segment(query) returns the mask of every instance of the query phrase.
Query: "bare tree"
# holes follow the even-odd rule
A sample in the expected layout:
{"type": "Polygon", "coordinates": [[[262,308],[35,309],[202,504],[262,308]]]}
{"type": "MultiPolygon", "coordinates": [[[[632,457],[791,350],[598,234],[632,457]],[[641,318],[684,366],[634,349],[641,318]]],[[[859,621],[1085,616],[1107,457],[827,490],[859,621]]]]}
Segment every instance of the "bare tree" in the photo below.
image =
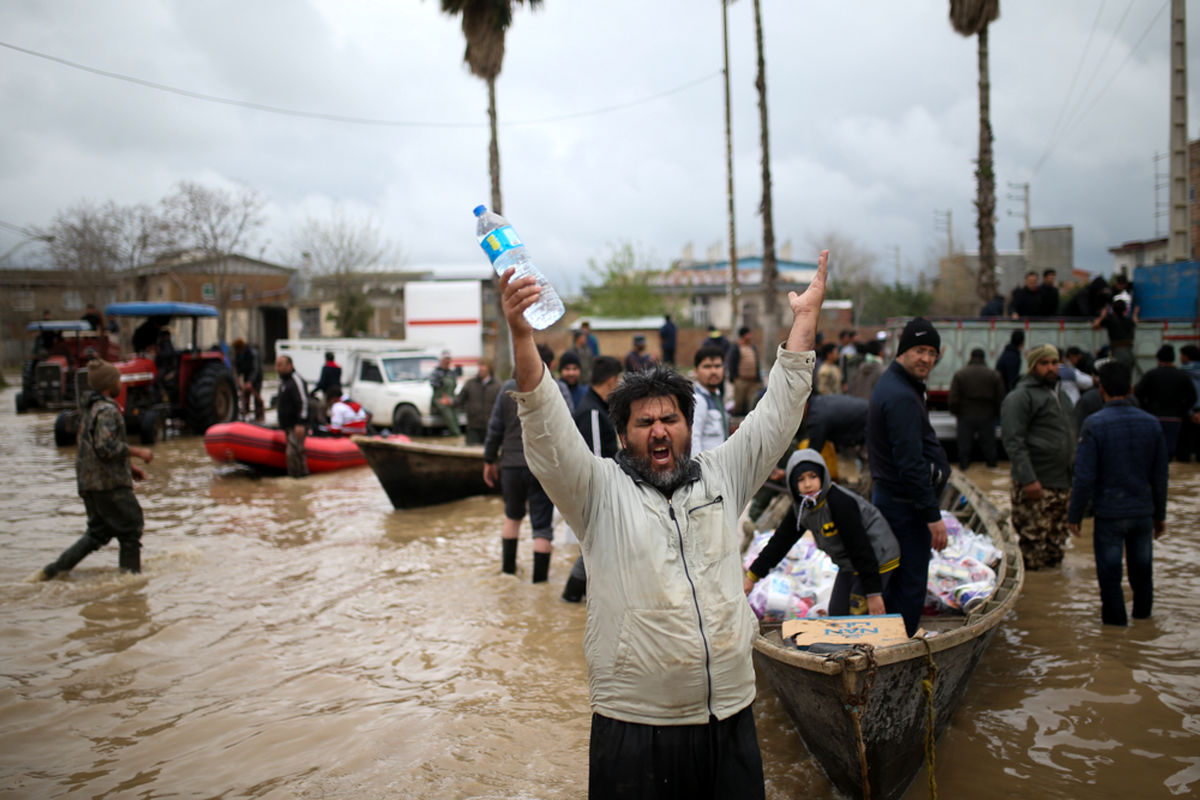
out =
{"type": "Polygon", "coordinates": [[[196,183],[184,181],[178,184],[174,193],[162,201],[166,241],[178,249],[202,254],[208,265],[208,274],[213,280],[215,305],[219,309],[217,339],[224,342],[226,329],[226,314],[230,300],[230,286],[227,278],[229,266],[228,257],[251,248],[266,220],[264,212],[266,202],[251,188],[242,186],[234,190],[212,189],[196,183]]]}
{"type": "Polygon", "coordinates": [[[757,91],[760,116],[760,135],[762,178],[762,198],[759,210],[763,221],[762,277],[764,310],[762,327],[766,366],[770,367],[774,362],[778,342],[776,333],[778,328],[777,266],[774,237],[769,150],[769,134],[763,29],[760,0],[754,0],[754,8],[757,54],[757,74],[755,84],[757,91]]]}
{"type": "Polygon", "coordinates": [[[398,248],[383,237],[376,221],[370,218],[355,219],[338,207],[328,219],[308,218],[293,239],[298,261],[308,260],[316,274],[335,275],[342,279],[337,282],[336,309],[330,316],[344,336],[354,336],[367,330],[374,311],[354,277],[361,272],[399,258],[398,248]]]}
{"type": "Polygon", "coordinates": [[[977,41],[979,120],[978,155],[976,174],[977,184],[977,226],[979,237],[979,268],[977,280],[977,294],[981,302],[989,302],[996,293],[995,200],[995,180],[992,145],[993,139],[990,117],[990,86],[988,48],[988,26],[1000,16],[999,0],[950,0],[950,21],[955,31],[966,37],[975,36],[977,41]]]}
{"type": "MultiPolygon", "coordinates": [[[[488,91],[488,115],[490,127],[489,160],[492,211],[502,215],[502,206],[496,101],[496,79],[500,74],[504,59],[506,32],[512,21],[514,4],[526,3],[532,10],[541,6],[541,0],[441,0],[441,11],[451,16],[461,16],[461,26],[466,42],[464,60],[473,75],[485,80],[488,91]]],[[[500,305],[500,294],[496,292],[496,303],[498,315],[495,361],[498,375],[507,375],[511,367],[511,347],[509,333],[500,305]]]]}
{"type": "Polygon", "coordinates": [[[844,297],[852,300],[854,325],[859,325],[868,298],[875,282],[875,267],[879,260],[879,256],[843,232],[828,229],[822,235],[808,237],[814,251],[829,249],[829,264],[831,297],[844,297]]]}
{"type": "Polygon", "coordinates": [[[83,299],[89,302],[103,304],[112,290],[114,272],[136,266],[159,242],[163,228],[162,220],[146,205],[121,206],[112,201],[100,205],[84,201],[56,214],[48,227],[36,231],[39,236],[45,238],[52,266],[57,269],[72,271],[78,275],[83,299]]]}

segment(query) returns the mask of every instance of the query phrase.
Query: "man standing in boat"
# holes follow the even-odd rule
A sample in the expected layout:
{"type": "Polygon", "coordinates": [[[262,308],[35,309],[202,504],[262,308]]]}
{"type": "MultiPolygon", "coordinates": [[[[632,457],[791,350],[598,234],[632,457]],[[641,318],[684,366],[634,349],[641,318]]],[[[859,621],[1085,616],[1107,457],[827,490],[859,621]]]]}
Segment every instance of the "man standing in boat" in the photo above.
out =
{"type": "Polygon", "coordinates": [[[309,474],[305,452],[305,441],[307,433],[309,410],[309,400],[306,382],[295,370],[291,357],[287,355],[278,355],[275,365],[279,380],[279,390],[277,406],[277,419],[280,428],[286,432],[286,461],[288,474],[292,477],[304,477],[309,474]]]}
{"type": "Polygon", "coordinates": [[[758,623],[745,600],[737,518],[754,490],[766,479],[800,422],[812,382],[816,328],[826,284],[828,251],[820,254],[817,274],[804,294],[788,293],[794,319],[770,376],[769,389],[757,407],[724,444],[691,458],[692,384],[666,367],[628,375],[608,401],[624,449],[613,459],[597,458],[587,449],[550,374],[540,363],[531,327],[522,315],[541,292],[531,278],[511,280],[511,270],[500,278],[504,312],[512,333],[518,391],[512,394],[519,407],[527,464],[578,535],[590,575],[585,655],[589,666],[589,698],[593,712],[590,743],[589,797],[764,797],[765,789],[752,709],[756,683],[750,654],[758,623]]]}
{"type": "Polygon", "coordinates": [[[925,383],[940,354],[940,336],[932,324],[919,316],[909,321],[901,333],[894,362],[885,370],[872,393],[868,413],[867,438],[870,473],[873,481],[872,502],[885,517],[900,545],[900,565],[883,593],[887,611],[902,614],[909,637],[917,632],[925,598],[931,547],[940,551],[947,545],[947,529],[940,512],[939,495],[950,475],[949,461],[930,423],[925,401],[925,383]]]}

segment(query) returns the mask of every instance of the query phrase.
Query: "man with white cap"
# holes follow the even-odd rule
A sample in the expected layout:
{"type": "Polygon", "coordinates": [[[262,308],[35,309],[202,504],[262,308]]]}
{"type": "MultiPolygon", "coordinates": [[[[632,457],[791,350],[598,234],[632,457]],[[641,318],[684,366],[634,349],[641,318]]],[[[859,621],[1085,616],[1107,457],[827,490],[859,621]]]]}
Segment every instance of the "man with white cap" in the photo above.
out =
{"type": "Polygon", "coordinates": [[[1011,463],[1012,522],[1017,534],[1027,570],[1058,566],[1063,558],[1063,547],[1068,536],[1067,515],[1077,434],[1076,422],[1070,399],[1058,382],[1059,353],[1053,344],[1041,344],[1026,352],[1027,372],[1003,401],[1001,412],[1002,441],[1011,463]]]}
{"type": "Polygon", "coordinates": [[[143,514],[132,488],[132,481],[145,479],[145,471],[131,463],[130,455],[149,463],[154,453],[148,448],[127,445],[123,415],[114,399],[120,394],[121,374],[114,365],[99,359],[92,359],[87,367],[90,390],[84,401],[84,410],[79,429],[76,468],[78,490],[84,501],[87,517],[87,532],[51,563],[37,573],[37,579],[48,580],[69,571],[86,556],[116,538],[120,544],[119,565],[122,572],[137,573],[141,570],[140,543],[143,527],[143,514]]]}

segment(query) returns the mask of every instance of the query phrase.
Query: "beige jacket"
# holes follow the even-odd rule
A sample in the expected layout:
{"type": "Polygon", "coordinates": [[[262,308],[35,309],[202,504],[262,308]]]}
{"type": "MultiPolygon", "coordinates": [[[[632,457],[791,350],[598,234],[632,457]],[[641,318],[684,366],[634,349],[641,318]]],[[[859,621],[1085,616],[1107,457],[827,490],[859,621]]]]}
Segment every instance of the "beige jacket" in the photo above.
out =
{"type": "Polygon", "coordinates": [[[746,707],[756,695],[751,651],[758,624],[743,594],[738,517],[752,494],[763,484],[799,426],[811,386],[815,354],[790,352],[780,349],[764,399],[724,444],[697,455],[694,479],[677,489],[670,499],[623,470],[616,460],[593,457],[579,435],[555,383],[546,371],[533,392],[512,394],[518,403],[528,466],[579,537],[588,572],[588,615],[584,646],[589,669],[589,699],[594,712],[620,721],[657,725],[704,724],[711,716],[724,720],[746,707]]]}

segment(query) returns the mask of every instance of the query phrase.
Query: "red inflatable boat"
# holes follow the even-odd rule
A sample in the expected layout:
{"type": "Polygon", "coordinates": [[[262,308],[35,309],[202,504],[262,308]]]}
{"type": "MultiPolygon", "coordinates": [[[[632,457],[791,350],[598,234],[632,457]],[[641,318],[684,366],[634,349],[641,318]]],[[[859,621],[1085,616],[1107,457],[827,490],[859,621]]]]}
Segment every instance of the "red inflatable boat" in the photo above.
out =
{"type": "MultiPolygon", "coordinates": [[[[283,430],[245,422],[235,421],[210,425],[204,436],[205,449],[212,459],[221,463],[237,462],[267,471],[286,472],[286,438],[283,430]]],[[[351,438],[338,436],[310,436],[305,439],[305,450],[309,472],[316,473],[366,465],[366,459],[351,438]]],[[[394,441],[409,441],[405,435],[386,437],[394,441]]]]}

